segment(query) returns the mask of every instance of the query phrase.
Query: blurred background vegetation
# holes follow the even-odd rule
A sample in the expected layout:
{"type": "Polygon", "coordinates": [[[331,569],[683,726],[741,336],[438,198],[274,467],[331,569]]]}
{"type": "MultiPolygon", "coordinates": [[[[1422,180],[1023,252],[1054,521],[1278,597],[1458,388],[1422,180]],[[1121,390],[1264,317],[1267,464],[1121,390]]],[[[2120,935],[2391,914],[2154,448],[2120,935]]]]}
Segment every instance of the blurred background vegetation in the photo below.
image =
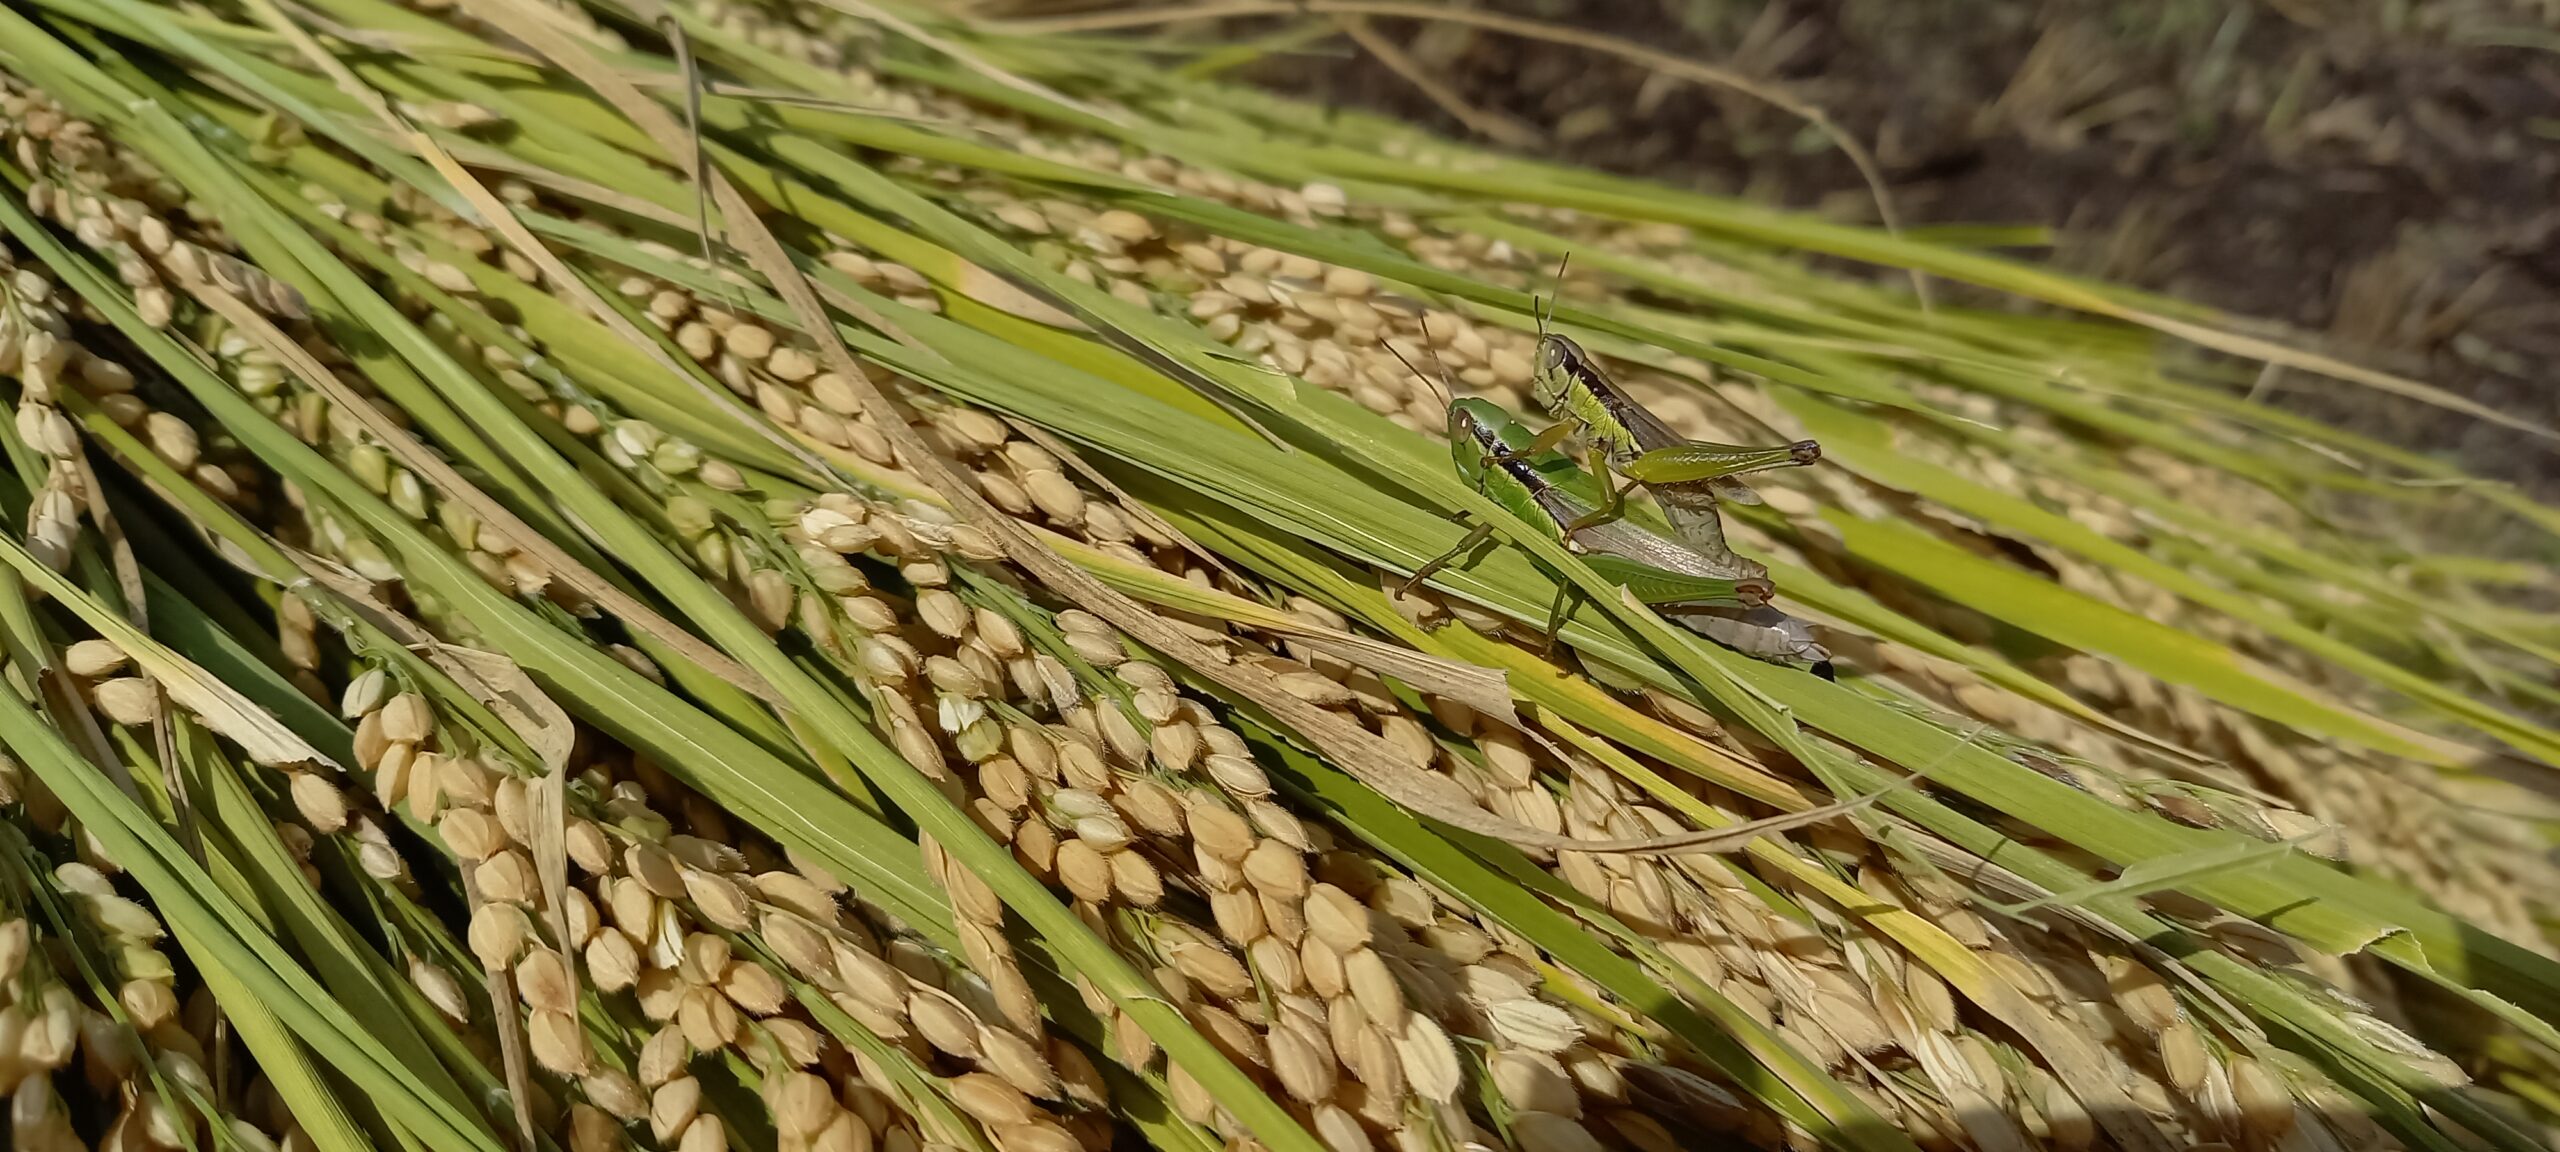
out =
{"type": "MultiPolygon", "coordinates": [[[[2030,226],[2005,240],[2083,273],[2149,287],[2321,335],[2338,351],[2433,382],[2538,423],[2560,417],[2547,366],[2560,346],[2560,212],[2551,199],[2560,156],[2560,5],[2519,0],[2251,0],[1481,0],[1461,6],[1607,33],[1785,86],[1872,148],[1902,213],[1914,224],[2030,226]]],[[[1200,63],[1325,104],[1370,109],[1602,170],[1872,221],[1876,206],[1847,158],[1801,119],[1754,96],[1684,83],[1577,49],[1450,23],[1376,20],[1375,31],[1410,59],[1401,72],[1315,16],[1167,23],[1162,34],[1225,47],[1265,37],[1261,55],[1212,54],[1200,63]],[[1415,81],[1414,69],[1463,107],[1457,113],[1415,81]]],[[[2481,471],[2549,493],[2560,489],[2560,464],[2519,436],[2475,420],[2301,377],[2276,377],[2263,394],[2280,403],[2424,450],[2461,452],[2481,471]]],[[[1100,9],[1032,2],[991,6],[1007,15],[1100,9]]]]}

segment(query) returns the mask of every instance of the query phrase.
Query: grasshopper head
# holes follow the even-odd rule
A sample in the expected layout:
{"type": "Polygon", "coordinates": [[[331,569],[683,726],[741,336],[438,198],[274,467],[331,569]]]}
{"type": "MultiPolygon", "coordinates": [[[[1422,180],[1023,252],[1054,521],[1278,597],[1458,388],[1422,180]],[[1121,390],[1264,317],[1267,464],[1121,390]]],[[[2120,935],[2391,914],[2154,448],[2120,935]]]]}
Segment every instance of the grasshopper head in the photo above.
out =
{"type": "Polygon", "coordinates": [[[1492,402],[1472,397],[1455,400],[1447,411],[1447,433],[1453,458],[1462,477],[1473,482],[1488,458],[1500,455],[1510,449],[1505,433],[1516,424],[1510,414],[1492,402]]]}
{"type": "Polygon", "coordinates": [[[1494,403],[1480,398],[1462,397],[1452,402],[1447,411],[1447,435],[1453,445],[1473,446],[1487,453],[1499,453],[1505,449],[1504,431],[1515,422],[1510,414],[1494,403]]]}
{"type": "Polygon", "coordinates": [[[1580,386],[1593,370],[1588,354],[1569,337],[1547,332],[1539,337],[1533,367],[1532,386],[1533,398],[1541,407],[1554,411],[1575,388],[1580,386]]]}

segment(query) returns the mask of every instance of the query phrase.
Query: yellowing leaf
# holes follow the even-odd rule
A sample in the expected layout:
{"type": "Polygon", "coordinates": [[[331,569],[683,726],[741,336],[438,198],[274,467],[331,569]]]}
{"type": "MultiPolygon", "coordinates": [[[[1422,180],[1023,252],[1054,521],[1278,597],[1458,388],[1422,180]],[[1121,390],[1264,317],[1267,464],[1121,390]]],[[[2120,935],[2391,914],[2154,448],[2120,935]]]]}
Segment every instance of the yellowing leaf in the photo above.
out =
{"type": "Polygon", "coordinates": [[[38,589],[59,602],[123,652],[179,706],[196,715],[207,728],[232,741],[254,762],[270,767],[315,764],[343,772],[343,768],[234,689],[155,640],[64,577],[44,565],[15,540],[0,538],[0,558],[38,589]]]}

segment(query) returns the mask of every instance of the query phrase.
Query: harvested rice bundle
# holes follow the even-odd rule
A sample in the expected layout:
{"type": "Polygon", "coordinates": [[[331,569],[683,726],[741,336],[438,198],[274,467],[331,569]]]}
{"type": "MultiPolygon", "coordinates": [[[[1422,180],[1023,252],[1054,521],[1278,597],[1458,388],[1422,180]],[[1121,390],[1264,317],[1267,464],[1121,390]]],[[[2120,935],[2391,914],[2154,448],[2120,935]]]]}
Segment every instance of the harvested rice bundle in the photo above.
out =
{"type": "MultiPolygon", "coordinates": [[[[246,1059],[255,1138],[351,1146],[392,1128],[435,1148],[995,1147],[1673,1148],[1706,1131],[1761,1147],[2532,1145],[2555,987],[2539,925],[2551,861],[2529,829],[2436,772],[2476,762],[2464,731],[2540,757],[2560,740],[2476,696],[2537,676],[2539,618],[2463,593],[2417,597],[2364,560],[2371,542],[2295,511],[2304,491],[2356,495],[2340,453],[2427,479],[2433,466],[2221,403],[2221,381],[2079,321],[2017,325],[1791,266],[1770,245],[1873,257],[2165,325],[2025,267],[1467,155],[1355,120],[1333,141],[1291,109],[1142,72],[1104,79],[1027,41],[920,29],[868,10],[463,8],[444,24],[368,0],[333,0],[322,22],[257,3],[158,23],[119,0],[9,25],[6,367],[21,387],[7,448],[29,514],[10,561],[35,595],[7,614],[12,802],[74,904],[166,914],[184,965],[116,928],[93,970],[198,1112],[120,1103],[156,1140],[241,1090],[183,1070],[246,1059]],[[1781,614],[1850,673],[1836,685],[1684,631],[1703,591],[1617,565],[1575,511],[1522,521],[1458,480],[1437,437],[1460,396],[1534,416],[1571,370],[1609,381],[1612,410],[1554,406],[1567,445],[1631,419],[1678,450],[1812,438],[1824,460],[1692,503],[1625,453],[1540,462],[1542,483],[1642,490],[1619,531],[1750,561],[1781,614]],[[2318,858],[2375,864],[2471,923],[2318,858]],[[1399,585],[1468,530],[1485,528],[1422,588],[1399,585]],[[2416,703],[2431,731],[2381,717],[2384,690],[2416,703]],[[684,85],[706,84],[694,165],[684,85]]],[[[31,1144],[70,1131],[29,1103],[31,1144]]]]}

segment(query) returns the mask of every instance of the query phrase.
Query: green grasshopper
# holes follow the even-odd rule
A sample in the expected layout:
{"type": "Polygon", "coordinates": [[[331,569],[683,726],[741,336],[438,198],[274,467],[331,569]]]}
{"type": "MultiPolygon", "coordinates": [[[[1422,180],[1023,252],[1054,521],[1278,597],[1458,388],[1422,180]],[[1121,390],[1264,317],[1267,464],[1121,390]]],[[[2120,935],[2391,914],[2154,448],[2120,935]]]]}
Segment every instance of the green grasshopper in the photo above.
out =
{"type": "Polygon", "coordinates": [[[1531,451],[1554,450],[1577,432],[1584,434],[1590,472],[1603,481],[1603,503],[1571,527],[1587,527],[1623,516],[1626,488],[1608,482],[1610,475],[1622,476],[1652,493],[1681,541],[1718,564],[1766,574],[1758,564],[1733,554],[1725,539],[1717,497],[1755,505],[1760,498],[1737,478],[1752,472],[1812,464],[1820,459],[1820,445],[1812,440],[1761,448],[1685,440],[1636,401],[1571,338],[1550,331],[1542,314],[1532,380],[1533,399],[1556,421],[1531,439],[1531,451]]]}
{"type": "MultiPolygon", "coordinates": [[[[1802,623],[1766,605],[1774,589],[1756,563],[1722,564],[1694,549],[1622,519],[1587,523],[1600,482],[1558,451],[1536,449],[1534,435],[1497,404],[1464,397],[1451,403],[1447,420],[1453,461],[1461,476],[1521,522],[1548,528],[1560,542],[1581,552],[1584,564],[1671,620],[1748,655],[1780,662],[1803,661],[1828,678],[1829,658],[1802,623]]],[[[1492,524],[1478,524],[1454,548],[1422,566],[1404,585],[1408,590],[1483,543],[1493,532],[1492,524]]],[[[1551,605],[1545,635],[1550,646],[1561,623],[1571,584],[1564,584],[1551,605]]]]}

